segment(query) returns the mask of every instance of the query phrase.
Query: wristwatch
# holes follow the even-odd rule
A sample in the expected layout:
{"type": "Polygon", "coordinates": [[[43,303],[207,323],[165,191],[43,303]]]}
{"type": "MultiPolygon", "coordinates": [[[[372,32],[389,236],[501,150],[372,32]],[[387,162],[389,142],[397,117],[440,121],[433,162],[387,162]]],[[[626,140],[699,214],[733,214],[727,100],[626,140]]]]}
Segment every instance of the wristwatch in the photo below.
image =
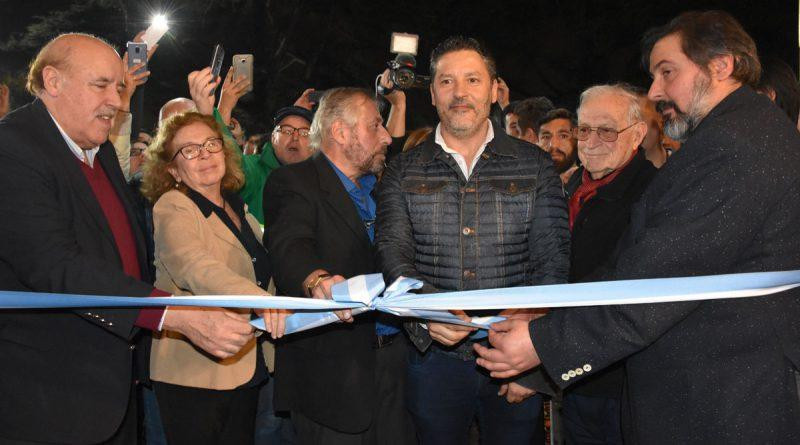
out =
{"type": "Polygon", "coordinates": [[[327,278],[331,277],[331,274],[327,273],[323,273],[318,275],[317,276],[317,277],[306,285],[307,291],[309,296],[312,296],[313,289],[317,287],[320,283],[322,281],[327,278]]]}

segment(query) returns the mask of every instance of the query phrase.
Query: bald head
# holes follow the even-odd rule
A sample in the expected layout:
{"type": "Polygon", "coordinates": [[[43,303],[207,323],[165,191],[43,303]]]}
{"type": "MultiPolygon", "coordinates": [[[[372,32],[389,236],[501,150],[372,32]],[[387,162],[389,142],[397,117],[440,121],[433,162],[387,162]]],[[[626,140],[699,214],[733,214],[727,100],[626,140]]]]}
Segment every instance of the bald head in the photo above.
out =
{"type": "Polygon", "coordinates": [[[119,59],[117,52],[110,44],[99,38],[88,34],[78,33],[69,33],[57,36],[41,48],[35,59],[31,62],[27,78],[26,88],[33,96],[38,96],[44,88],[43,71],[48,66],[64,71],[70,70],[72,66],[79,62],[82,57],[91,56],[84,51],[88,48],[90,53],[100,52],[106,54],[111,53],[119,59]]]}
{"type": "Polygon", "coordinates": [[[181,113],[191,111],[196,111],[196,104],[190,99],[181,97],[172,99],[163,105],[159,112],[159,124],[171,116],[181,113]]]}

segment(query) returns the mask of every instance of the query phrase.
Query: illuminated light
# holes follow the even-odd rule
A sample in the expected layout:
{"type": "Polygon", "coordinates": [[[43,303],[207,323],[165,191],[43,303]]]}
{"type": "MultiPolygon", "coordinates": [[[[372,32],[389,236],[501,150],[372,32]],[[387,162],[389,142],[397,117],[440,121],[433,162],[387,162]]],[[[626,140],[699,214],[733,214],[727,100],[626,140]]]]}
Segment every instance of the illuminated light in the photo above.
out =
{"type": "Polygon", "coordinates": [[[163,14],[155,14],[152,19],[151,22],[154,27],[164,28],[168,29],[168,22],[167,17],[163,14]]]}
{"type": "Polygon", "coordinates": [[[144,35],[142,36],[142,40],[149,46],[155,45],[168,30],[169,28],[167,17],[163,14],[155,14],[152,18],[150,27],[146,30],[144,35]]]}

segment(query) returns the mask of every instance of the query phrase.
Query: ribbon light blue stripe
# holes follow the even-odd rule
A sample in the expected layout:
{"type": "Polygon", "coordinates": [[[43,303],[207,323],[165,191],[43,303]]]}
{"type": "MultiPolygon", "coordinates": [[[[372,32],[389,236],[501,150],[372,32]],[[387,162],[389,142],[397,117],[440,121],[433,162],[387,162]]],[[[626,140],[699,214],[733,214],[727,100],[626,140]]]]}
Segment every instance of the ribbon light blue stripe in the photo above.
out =
{"type": "MultiPolygon", "coordinates": [[[[378,310],[404,317],[411,317],[456,323],[474,327],[487,328],[487,321],[467,323],[450,314],[447,310],[487,310],[651,303],[754,297],[777,293],[800,286],[800,270],[673,278],[666,278],[536,286],[427,294],[415,294],[409,292],[422,286],[421,281],[402,277],[386,288],[380,274],[358,276],[332,286],[333,300],[272,296],[268,297],[240,295],[157,297],[146,298],[4,291],[0,291],[0,309],[51,309],[55,308],[192,306],[267,309],[286,309],[299,311],[287,318],[287,333],[297,332],[339,321],[333,310],[352,309],[354,315],[371,310],[378,310]]],[[[264,329],[263,319],[252,322],[257,327],[264,329]]]]}
{"type": "Polygon", "coordinates": [[[521,287],[502,289],[492,289],[420,295],[414,294],[399,295],[390,302],[393,308],[423,308],[435,310],[453,309],[470,310],[565,307],[603,305],[636,304],[751,297],[777,293],[800,286],[800,270],[793,271],[767,272],[674,278],[643,279],[521,287]]]}

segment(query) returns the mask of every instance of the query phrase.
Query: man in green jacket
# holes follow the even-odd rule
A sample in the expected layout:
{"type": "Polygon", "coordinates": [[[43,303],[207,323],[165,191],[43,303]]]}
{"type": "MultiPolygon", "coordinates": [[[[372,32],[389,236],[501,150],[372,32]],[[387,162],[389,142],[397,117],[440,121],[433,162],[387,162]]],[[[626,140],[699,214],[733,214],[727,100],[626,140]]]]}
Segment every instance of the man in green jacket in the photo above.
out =
{"type": "MultiPolygon", "coordinates": [[[[242,154],[242,167],[245,177],[245,185],[240,189],[239,194],[248,206],[250,212],[263,224],[262,191],[269,174],[278,167],[302,161],[310,157],[312,153],[308,134],[313,115],[311,111],[305,108],[297,106],[288,106],[278,110],[273,120],[274,125],[270,140],[264,144],[260,154],[242,154]]],[[[227,125],[222,127],[226,130],[226,135],[233,141],[233,136],[229,133],[227,125]]],[[[219,122],[223,120],[220,114],[215,109],[215,116],[219,122]]],[[[242,152],[241,148],[234,141],[235,146],[242,152]]]]}

